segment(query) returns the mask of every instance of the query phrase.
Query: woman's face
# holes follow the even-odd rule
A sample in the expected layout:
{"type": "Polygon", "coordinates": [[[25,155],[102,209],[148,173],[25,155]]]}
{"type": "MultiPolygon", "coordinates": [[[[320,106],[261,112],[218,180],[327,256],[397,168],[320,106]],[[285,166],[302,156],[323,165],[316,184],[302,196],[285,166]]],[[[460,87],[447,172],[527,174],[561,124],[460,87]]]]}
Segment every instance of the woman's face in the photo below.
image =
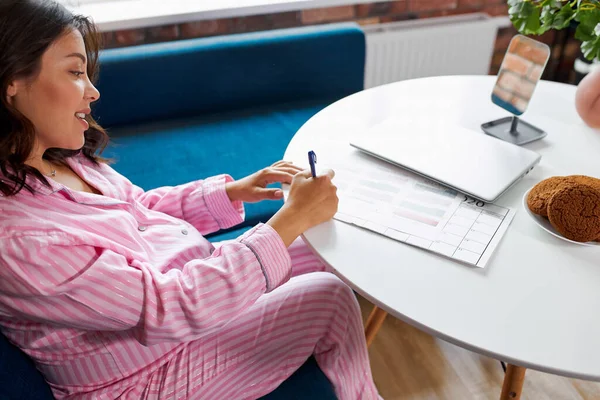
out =
{"type": "Polygon", "coordinates": [[[98,99],[100,94],[90,81],[86,72],[87,62],[84,42],[81,33],[77,30],[71,30],[53,43],[42,56],[40,73],[33,80],[29,79],[17,80],[11,83],[8,89],[8,101],[32,122],[36,131],[36,143],[34,151],[41,155],[47,148],[57,148],[75,150],[82,148],[85,142],[84,133],[89,127],[87,122],[82,118],[90,113],[90,104],[98,99]]]}

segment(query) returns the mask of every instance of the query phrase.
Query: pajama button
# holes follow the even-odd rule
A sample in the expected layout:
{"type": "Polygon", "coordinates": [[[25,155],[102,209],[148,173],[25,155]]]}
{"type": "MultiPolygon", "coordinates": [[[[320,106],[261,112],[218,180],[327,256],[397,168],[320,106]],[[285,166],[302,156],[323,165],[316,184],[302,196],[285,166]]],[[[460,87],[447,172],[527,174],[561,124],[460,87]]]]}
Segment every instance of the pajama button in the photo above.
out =
{"type": "Polygon", "coordinates": [[[183,235],[188,235],[188,230],[186,229],[182,229],[181,232],[183,235]]]}
{"type": "Polygon", "coordinates": [[[138,230],[142,232],[144,232],[147,228],[146,226],[140,225],[139,227],[138,225],[138,230]]]}

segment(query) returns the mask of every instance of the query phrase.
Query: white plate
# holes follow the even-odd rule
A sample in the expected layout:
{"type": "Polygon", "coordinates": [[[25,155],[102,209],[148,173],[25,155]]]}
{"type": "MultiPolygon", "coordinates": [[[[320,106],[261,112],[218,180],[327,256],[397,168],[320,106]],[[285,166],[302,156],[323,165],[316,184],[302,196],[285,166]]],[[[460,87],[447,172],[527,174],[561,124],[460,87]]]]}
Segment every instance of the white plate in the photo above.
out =
{"type": "Polygon", "coordinates": [[[547,218],[535,214],[531,211],[527,205],[527,198],[531,189],[524,194],[523,200],[523,207],[528,215],[544,230],[554,236],[565,241],[579,245],[588,246],[600,246],[600,242],[579,242],[568,239],[561,235],[551,224],[547,218]]]}

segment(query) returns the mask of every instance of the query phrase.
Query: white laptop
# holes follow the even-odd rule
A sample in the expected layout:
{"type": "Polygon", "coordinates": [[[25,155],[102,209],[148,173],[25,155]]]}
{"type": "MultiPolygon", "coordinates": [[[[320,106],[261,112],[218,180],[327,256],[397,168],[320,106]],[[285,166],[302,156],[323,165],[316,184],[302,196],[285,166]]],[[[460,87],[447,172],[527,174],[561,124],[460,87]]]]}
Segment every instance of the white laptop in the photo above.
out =
{"type": "Polygon", "coordinates": [[[351,139],[350,144],[357,149],[447,186],[474,198],[487,202],[493,202],[529,172],[541,159],[540,155],[532,151],[497,139],[478,131],[468,129],[455,125],[442,124],[437,122],[417,123],[405,119],[391,118],[377,125],[358,137],[351,139]]]}

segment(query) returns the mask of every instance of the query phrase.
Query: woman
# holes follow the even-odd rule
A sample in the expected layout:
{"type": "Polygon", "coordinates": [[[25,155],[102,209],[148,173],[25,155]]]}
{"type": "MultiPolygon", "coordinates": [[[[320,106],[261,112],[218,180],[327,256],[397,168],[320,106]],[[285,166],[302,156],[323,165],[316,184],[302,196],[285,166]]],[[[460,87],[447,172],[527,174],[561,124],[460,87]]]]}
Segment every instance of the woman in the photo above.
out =
{"type": "Polygon", "coordinates": [[[292,164],[281,162],[237,182],[223,175],[171,188],[142,191],[96,156],[106,143],[105,133],[90,116],[90,105],[101,96],[92,83],[96,73],[98,49],[93,24],[49,0],[2,0],[0,7],[0,192],[0,327],[4,334],[32,357],[58,398],[254,399],[270,392],[292,374],[312,353],[342,399],[378,399],[371,375],[358,305],[351,290],[324,268],[298,237],[305,230],[332,218],[338,206],[332,171],[315,179],[292,164]],[[243,202],[282,197],[280,190],[265,188],[265,182],[292,183],[288,201],[272,219],[255,227],[236,240],[214,247],[202,235],[235,225],[243,220],[243,202]]]}

